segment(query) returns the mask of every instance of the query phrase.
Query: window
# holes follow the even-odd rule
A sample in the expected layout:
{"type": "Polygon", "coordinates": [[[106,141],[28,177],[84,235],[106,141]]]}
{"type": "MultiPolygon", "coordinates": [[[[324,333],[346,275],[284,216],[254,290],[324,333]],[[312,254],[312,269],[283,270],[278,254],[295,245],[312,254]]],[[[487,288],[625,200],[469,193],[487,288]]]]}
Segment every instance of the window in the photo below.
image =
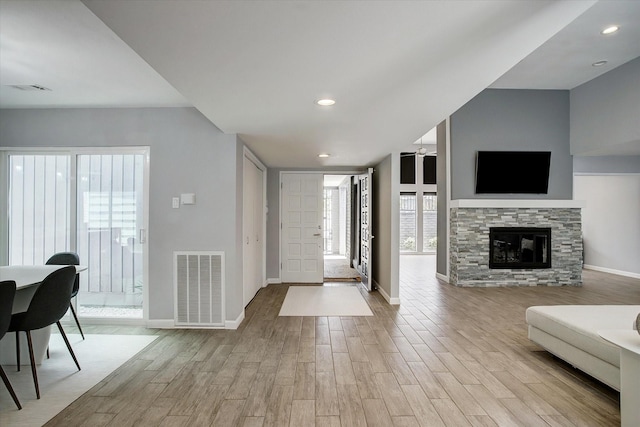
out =
{"type": "Polygon", "coordinates": [[[436,177],[436,156],[423,156],[423,184],[437,184],[436,177]]]}
{"type": "Polygon", "coordinates": [[[402,193],[400,196],[400,252],[415,252],[417,247],[416,244],[416,232],[417,226],[416,217],[416,193],[402,193]]]}
{"type": "Polygon", "coordinates": [[[400,224],[399,247],[401,253],[435,253],[437,246],[437,192],[436,156],[429,155],[419,156],[414,153],[401,153],[400,160],[400,224]]]}
{"type": "Polygon", "coordinates": [[[423,216],[422,227],[423,243],[422,252],[432,252],[436,250],[437,242],[437,198],[436,194],[423,194],[423,216]]]}
{"type": "Polygon", "coordinates": [[[400,184],[416,184],[416,158],[415,154],[411,153],[401,153],[400,162],[400,184]]]}

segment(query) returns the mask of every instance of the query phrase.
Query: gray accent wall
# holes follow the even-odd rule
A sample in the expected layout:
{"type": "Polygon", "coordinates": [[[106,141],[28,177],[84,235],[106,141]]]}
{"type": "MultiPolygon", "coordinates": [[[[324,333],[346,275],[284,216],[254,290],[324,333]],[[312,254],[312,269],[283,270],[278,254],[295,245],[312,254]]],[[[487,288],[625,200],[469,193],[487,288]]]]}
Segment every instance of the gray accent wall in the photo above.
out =
{"type": "Polygon", "coordinates": [[[570,94],[571,110],[571,125],[570,146],[572,155],[607,155],[611,154],[622,155],[638,155],[640,151],[640,57],[639,57],[600,76],[572,90],[570,94]]]}
{"type": "Polygon", "coordinates": [[[36,109],[0,110],[0,147],[107,147],[150,146],[149,220],[148,235],[149,284],[149,320],[173,319],[174,304],[173,275],[173,251],[204,250],[224,251],[226,258],[225,272],[226,320],[235,321],[242,313],[241,240],[242,202],[242,142],[233,135],[225,135],[194,108],[115,108],[111,109],[36,109]],[[196,204],[175,209],[171,208],[171,199],[182,193],[196,193],[196,204]]]}
{"type": "Polygon", "coordinates": [[[475,199],[479,198],[500,199],[556,199],[567,200],[572,198],[572,160],[569,150],[569,92],[561,90],[527,90],[487,89],[475,97],[451,116],[451,199],[475,199]],[[519,194],[509,195],[475,194],[475,171],[476,151],[552,151],[548,194],[519,194]]]}

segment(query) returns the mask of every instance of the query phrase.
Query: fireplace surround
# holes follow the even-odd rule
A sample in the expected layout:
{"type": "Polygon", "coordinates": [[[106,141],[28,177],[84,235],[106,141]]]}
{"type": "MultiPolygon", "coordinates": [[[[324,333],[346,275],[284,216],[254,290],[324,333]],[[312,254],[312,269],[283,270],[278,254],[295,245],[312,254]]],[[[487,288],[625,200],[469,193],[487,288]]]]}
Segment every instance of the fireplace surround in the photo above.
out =
{"type": "Polygon", "coordinates": [[[467,287],[530,286],[582,286],[582,262],[583,258],[581,212],[583,202],[568,200],[514,200],[469,199],[451,201],[449,213],[449,283],[456,286],[467,287]],[[544,268],[529,266],[522,268],[515,268],[508,266],[497,268],[490,267],[490,228],[531,228],[548,228],[550,232],[548,249],[550,265],[544,268]]]}

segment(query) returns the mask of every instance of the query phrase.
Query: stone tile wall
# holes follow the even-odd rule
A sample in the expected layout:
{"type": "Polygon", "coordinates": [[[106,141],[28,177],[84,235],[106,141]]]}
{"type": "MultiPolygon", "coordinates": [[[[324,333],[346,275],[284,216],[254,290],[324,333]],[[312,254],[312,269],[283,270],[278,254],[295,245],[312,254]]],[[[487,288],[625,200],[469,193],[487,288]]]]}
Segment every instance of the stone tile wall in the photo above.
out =
{"type": "Polygon", "coordinates": [[[558,286],[565,285],[582,286],[582,276],[583,250],[580,208],[452,208],[450,220],[450,283],[457,286],[473,287],[522,286],[558,286]],[[489,231],[490,227],[551,227],[551,269],[489,269],[489,231]]]}

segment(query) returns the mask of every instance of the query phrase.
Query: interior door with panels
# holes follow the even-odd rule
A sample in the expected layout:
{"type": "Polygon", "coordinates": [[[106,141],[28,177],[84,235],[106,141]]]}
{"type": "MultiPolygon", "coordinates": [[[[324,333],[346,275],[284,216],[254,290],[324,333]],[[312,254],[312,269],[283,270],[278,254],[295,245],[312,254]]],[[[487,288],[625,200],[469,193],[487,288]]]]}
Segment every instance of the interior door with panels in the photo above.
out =
{"type": "Polygon", "coordinates": [[[322,221],[323,209],[322,201],[323,193],[323,175],[316,173],[282,173],[281,178],[281,281],[285,283],[322,283],[324,274],[322,221]]]}

